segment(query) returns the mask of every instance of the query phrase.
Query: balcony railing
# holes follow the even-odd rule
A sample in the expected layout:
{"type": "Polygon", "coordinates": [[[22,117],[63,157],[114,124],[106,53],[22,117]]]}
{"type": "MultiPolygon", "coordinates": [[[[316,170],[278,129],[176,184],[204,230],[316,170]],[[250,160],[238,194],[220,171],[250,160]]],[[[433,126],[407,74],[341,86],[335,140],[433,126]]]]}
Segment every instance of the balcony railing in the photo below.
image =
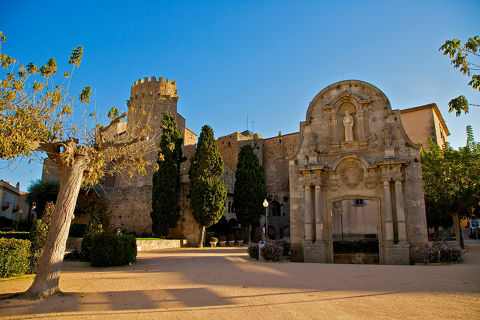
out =
{"type": "Polygon", "coordinates": [[[15,213],[19,211],[19,206],[17,205],[15,205],[12,210],[13,213],[15,213]]]}
{"type": "Polygon", "coordinates": [[[10,203],[8,202],[4,202],[2,205],[2,211],[3,211],[9,208],[10,207],[10,203]]]}

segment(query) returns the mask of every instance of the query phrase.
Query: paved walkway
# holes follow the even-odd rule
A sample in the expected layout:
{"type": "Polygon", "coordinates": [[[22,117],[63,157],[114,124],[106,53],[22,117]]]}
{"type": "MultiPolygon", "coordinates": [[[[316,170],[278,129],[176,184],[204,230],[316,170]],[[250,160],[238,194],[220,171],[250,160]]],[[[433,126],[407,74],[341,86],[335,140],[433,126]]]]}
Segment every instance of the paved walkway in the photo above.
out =
{"type": "MultiPolygon", "coordinates": [[[[93,268],[82,262],[65,262],[62,267],[61,284],[63,294],[36,301],[16,298],[0,300],[0,318],[23,319],[43,318],[78,319],[104,318],[109,319],[335,319],[478,319],[480,314],[480,243],[467,243],[464,264],[437,266],[397,266],[281,263],[261,262],[249,259],[244,248],[188,249],[148,252],[140,252],[136,265],[111,268],[93,268]]],[[[19,279],[0,281],[0,297],[25,291],[32,282],[32,276],[19,279]]]]}

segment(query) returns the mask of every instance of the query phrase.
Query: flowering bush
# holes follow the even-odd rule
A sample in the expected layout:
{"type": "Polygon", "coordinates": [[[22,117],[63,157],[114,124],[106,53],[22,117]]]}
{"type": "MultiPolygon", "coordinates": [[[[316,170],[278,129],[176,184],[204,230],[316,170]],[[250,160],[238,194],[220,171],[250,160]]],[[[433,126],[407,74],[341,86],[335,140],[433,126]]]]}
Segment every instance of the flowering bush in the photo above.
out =
{"type": "Polygon", "coordinates": [[[423,250],[424,261],[427,263],[431,263],[440,262],[440,251],[438,247],[434,246],[430,247],[423,250]]]}
{"type": "Polygon", "coordinates": [[[261,249],[261,253],[262,257],[266,260],[276,261],[280,261],[283,255],[284,249],[284,247],[279,244],[274,240],[275,241],[266,241],[265,246],[261,249]]]}
{"type": "Polygon", "coordinates": [[[458,243],[452,242],[437,242],[431,247],[423,250],[424,260],[426,263],[439,262],[456,262],[460,260],[462,253],[462,248],[456,244],[458,243]]]}
{"type": "Polygon", "coordinates": [[[284,239],[278,239],[273,241],[280,246],[282,246],[283,250],[283,256],[288,256],[290,252],[291,244],[290,242],[284,239]]]}
{"type": "Polygon", "coordinates": [[[249,254],[250,258],[257,259],[259,258],[259,247],[258,243],[250,243],[247,249],[247,253],[249,254]]]}

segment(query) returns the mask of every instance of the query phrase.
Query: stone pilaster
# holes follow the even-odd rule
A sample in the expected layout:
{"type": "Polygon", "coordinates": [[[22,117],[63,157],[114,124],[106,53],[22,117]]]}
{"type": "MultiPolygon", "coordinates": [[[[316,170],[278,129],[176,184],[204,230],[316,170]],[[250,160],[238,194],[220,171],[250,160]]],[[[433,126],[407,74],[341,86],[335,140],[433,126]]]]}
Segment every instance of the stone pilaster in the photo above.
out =
{"type": "Polygon", "coordinates": [[[305,193],[304,208],[305,212],[304,217],[305,237],[305,241],[309,243],[312,243],[314,239],[313,221],[312,210],[311,187],[310,185],[309,185],[305,185],[305,193]]]}
{"type": "Polygon", "coordinates": [[[322,202],[321,185],[315,185],[315,220],[316,232],[315,237],[316,243],[321,242],[323,242],[324,238],[323,222],[322,207],[322,202]]]}
{"type": "Polygon", "coordinates": [[[398,236],[398,240],[402,242],[408,241],[407,240],[406,233],[405,218],[404,201],[403,196],[402,185],[402,181],[400,180],[396,180],[395,183],[396,206],[397,220],[398,236]]]}
{"type": "Polygon", "coordinates": [[[393,217],[392,212],[392,206],[390,188],[390,182],[386,180],[387,181],[383,181],[384,189],[384,207],[385,229],[385,240],[388,241],[393,241],[394,239],[393,217]]]}

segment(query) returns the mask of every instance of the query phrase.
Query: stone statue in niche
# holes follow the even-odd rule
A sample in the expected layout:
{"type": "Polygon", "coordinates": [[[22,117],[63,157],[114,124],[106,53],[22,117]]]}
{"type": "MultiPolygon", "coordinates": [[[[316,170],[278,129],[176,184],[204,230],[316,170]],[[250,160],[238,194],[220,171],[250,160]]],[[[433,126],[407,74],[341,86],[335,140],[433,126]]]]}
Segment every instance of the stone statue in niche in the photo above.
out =
{"type": "Polygon", "coordinates": [[[343,123],[345,127],[345,140],[346,142],[355,140],[353,138],[353,129],[354,121],[353,117],[349,114],[349,111],[346,111],[346,114],[343,120],[343,123]]]}

